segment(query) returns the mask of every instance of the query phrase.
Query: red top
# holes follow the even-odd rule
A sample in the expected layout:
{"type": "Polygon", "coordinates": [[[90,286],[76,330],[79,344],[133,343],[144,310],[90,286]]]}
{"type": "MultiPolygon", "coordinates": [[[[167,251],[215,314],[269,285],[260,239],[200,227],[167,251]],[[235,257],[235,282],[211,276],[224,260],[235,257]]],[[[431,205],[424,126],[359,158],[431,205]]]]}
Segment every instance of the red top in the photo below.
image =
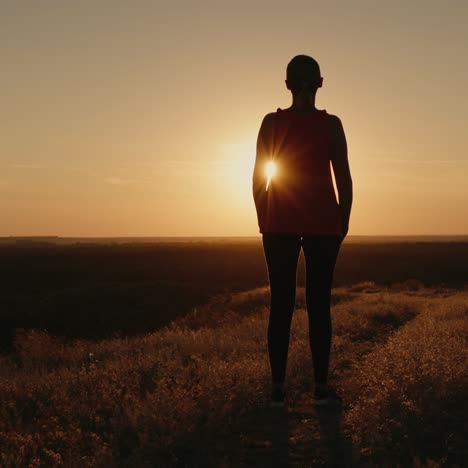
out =
{"type": "Polygon", "coordinates": [[[329,126],[329,118],[325,109],[303,114],[287,109],[283,110],[278,107],[275,117],[272,158],[276,163],[276,171],[270,182],[264,203],[260,205],[265,212],[258,215],[260,233],[268,232],[298,234],[329,234],[342,235],[342,226],[340,210],[335,194],[331,173],[330,161],[332,137],[329,126]]]}

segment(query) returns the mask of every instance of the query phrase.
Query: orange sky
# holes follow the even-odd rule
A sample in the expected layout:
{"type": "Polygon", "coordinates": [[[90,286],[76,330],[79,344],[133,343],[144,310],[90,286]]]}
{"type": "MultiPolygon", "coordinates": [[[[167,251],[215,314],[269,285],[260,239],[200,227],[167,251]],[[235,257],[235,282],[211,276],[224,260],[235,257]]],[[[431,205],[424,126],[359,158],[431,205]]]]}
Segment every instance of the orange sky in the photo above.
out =
{"type": "Polygon", "coordinates": [[[119,236],[224,236],[259,235],[251,187],[257,133],[264,114],[291,105],[291,96],[284,84],[287,63],[295,54],[310,54],[320,63],[324,82],[317,95],[316,106],[340,117],[345,128],[354,187],[354,198],[348,234],[468,234],[468,144],[466,139],[468,79],[467,3],[462,1],[336,2],[301,1],[175,2],[45,2],[8,2],[0,16],[0,50],[3,65],[0,80],[2,135],[0,142],[0,235],[119,236]]]}

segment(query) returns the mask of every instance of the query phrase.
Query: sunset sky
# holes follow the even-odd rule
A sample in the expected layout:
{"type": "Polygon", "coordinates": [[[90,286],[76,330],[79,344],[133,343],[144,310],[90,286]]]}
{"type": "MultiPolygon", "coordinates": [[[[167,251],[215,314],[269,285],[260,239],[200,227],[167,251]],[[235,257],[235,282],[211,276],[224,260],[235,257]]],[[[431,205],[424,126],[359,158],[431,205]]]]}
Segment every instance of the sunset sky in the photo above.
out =
{"type": "Polygon", "coordinates": [[[324,81],[317,94],[316,106],[340,117],[346,132],[354,196],[348,235],[399,234],[468,234],[468,98],[468,2],[464,1],[237,1],[11,1],[0,3],[0,102],[1,134],[0,143],[0,236],[43,235],[76,236],[259,236],[251,185],[257,134],[264,114],[291,106],[291,93],[285,88],[286,64],[297,54],[311,55],[319,62],[324,81]]]}

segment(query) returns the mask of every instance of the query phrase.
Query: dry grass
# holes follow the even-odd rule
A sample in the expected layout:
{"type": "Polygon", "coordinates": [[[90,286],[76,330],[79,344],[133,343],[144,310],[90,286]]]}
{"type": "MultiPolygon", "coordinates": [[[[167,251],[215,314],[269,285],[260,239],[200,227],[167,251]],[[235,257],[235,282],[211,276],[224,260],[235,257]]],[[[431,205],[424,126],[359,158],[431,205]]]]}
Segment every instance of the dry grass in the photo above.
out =
{"type": "Polygon", "coordinates": [[[412,460],[421,459],[421,455],[434,459],[443,464],[466,460],[467,452],[462,450],[464,443],[467,381],[466,372],[468,357],[466,342],[467,330],[468,295],[464,293],[449,299],[428,301],[423,304],[420,314],[369,355],[344,382],[350,399],[354,402],[344,417],[355,444],[376,463],[381,465],[391,451],[394,464],[396,459],[403,463],[412,460]]]}
{"type": "MultiPolygon", "coordinates": [[[[269,297],[267,287],[228,296],[216,296],[210,303],[155,333],[133,338],[119,338],[94,342],[81,340],[67,343],[39,331],[19,333],[15,342],[15,353],[1,358],[0,369],[0,449],[2,466],[144,466],[159,466],[170,463],[176,449],[188,445],[195,435],[224,432],[244,413],[265,404],[269,393],[270,375],[266,344],[269,297]]],[[[363,449],[363,456],[370,447],[376,456],[396,439],[401,450],[411,453],[405,443],[404,432],[411,433],[422,421],[430,423],[424,437],[441,437],[437,421],[451,422],[440,413],[443,409],[452,419],[455,409],[444,404],[433,406],[434,397],[457,403],[463,395],[462,365],[466,362],[462,332],[462,314],[466,313],[467,293],[418,289],[413,295],[405,291],[389,291],[368,283],[349,288],[336,288],[333,297],[333,341],[330,378],[346,391],[346,422],[352,430],[355,444],[363,449]]],[[[312,363],[308,346],[307,316],[304,307],[304,291],[298,290],[298,309],[293,318],[287,375],[291,404],[312,386],[312,363]]]]}

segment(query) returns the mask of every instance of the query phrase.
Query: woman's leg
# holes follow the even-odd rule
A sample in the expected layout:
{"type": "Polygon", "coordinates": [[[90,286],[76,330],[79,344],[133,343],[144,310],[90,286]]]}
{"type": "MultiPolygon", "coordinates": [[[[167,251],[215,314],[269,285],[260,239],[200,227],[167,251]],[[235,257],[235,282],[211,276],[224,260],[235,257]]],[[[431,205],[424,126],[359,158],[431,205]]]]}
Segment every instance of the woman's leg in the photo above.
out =
{"type": "Polygon", "coordinates": [[[273,384],[284,384],[286,370],[292,315],[295,307],[297,262],[301,246],[301,235],[263,233],[263,246],[268,269],[270,288],[270,311],[268,329],[268,348],[272,379],[273,384]]]}
{"type": "Polygon", "coordinates": [[[331,347],[332,327],[330,310],[331,306],[331,292],[335,265],[342,240],[342,236],[328,235],[304,235],[302,241],[306,265],[306,300],[309,325],[309,339],[313,362],[315,383],[319,385],[326,384],[328,377],[329,360],[331,347]]]}

